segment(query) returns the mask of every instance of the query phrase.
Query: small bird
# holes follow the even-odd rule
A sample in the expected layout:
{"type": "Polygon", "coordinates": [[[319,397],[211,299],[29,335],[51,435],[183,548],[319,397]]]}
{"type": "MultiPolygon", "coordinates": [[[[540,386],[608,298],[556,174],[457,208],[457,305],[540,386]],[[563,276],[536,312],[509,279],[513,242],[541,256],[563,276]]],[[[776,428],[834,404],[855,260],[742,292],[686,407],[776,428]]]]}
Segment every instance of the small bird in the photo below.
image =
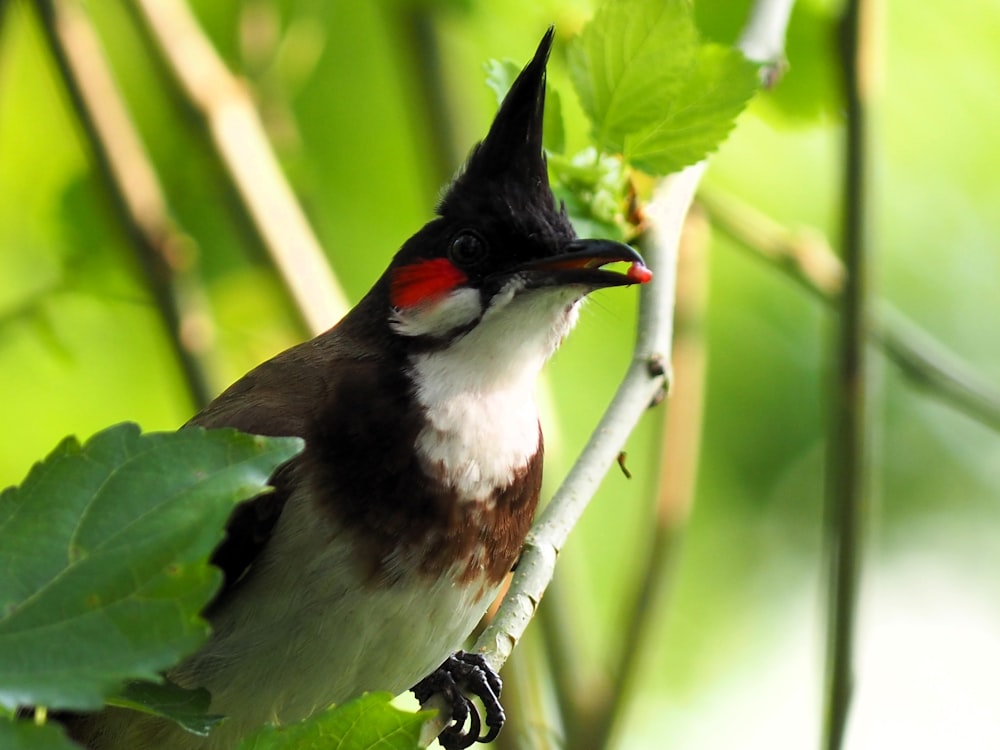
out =
{"type": "Polygon", "coordinates": [[[441,689],[454,703],[454,723],[442,737],[447,748],[493,738],[502,722],[498,680],[477,658],[458,652],[515,564],[537,505],[542,477],[543,443],[533,389],[542,366],[574,325],[583,297],[596,289],[642,283],[652,277],[635,250],[618,242],[579,239],[550,190],[542,146],[545,70],[554,32],[551,28],[508,92],[485,139],[478,144],[437,207],[436,216],[405,243],[365,297],[333,329],[276,356],[242,377],[188,423],[208,428],[233,427],[255,434],[304,437],[305,450],[272,476],[273,491],[237,507],[212,561],[224,572],[224,585],[205,613],[213,632],[203,647],[166,675],[181,686],[208,688],[213,712],[228,717],[207,739],[191,735],[164,720],[116,708],[70,721],[71,734],[92,749],[225,750],[266,722],[291,723],[369,690],[401,692],[414,686],[421,700],[441,689]],[[474,711],[470,731],[462,731],[469,707],[464,688],[483,695],[489,732],[482,738],[474,711]],[[630,264],[624,273],[601,268],[616,261],[630,264]]]}

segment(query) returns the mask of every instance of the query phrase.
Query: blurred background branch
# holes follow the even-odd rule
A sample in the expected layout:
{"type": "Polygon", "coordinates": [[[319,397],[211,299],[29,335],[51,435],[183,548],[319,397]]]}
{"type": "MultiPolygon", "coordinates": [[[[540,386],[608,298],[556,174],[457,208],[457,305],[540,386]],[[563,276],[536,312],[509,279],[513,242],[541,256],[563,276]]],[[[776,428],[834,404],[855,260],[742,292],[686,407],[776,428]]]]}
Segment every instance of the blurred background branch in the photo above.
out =
{"type": "MultiPolygon", "coordinates": [[[[938,399],[994,430],[1000,430],[1000,391],[979,374],[976,369],[918,326],[888,302],[877,300],[868,313],[867,335],[915,386],[924,388],[928,396],[938,399]]],[[[735,196],[717,188],[705,188],[699,192],[698,201],[709,212],[712,225],[787,274],[790,279],[825,303],[833,305],[842,293],[845,275],[843,265],[822,234],[812,229],[792,230],[781,225],[762,212],[735,196]]]]}
{"type": "Polygon", "coordinates": [[[131,239],[131,245],[142,269],[151,294],[164,323],[195,409],[207,404],[213,395],[206,356],[211,344],[211,321],[196,270],[197,246],[173,221],[160,182],[135,128],[103,54],[100,41],[82,6],[75,0],[38,0],[36,5],[45,35],[78,119],[113,202],[131,239]]]}
{"type": "Polygon", "coordinates": [[[133,4],[168,68],[192,106],[205,120],[219,155],[279,273],[291,294],[309,332],[314,335],[331,327],[348,310],[349,304],[306,217],[285,178],[271,148],[251,97],[244,83],[230,73],[183,0],[133,0],[133,4]]]}
{"type": "Polygon", "coordinates": [[[823,744],[827,750],[840,750],[844,745],[855,687],[856,657],[855,641],[864,553],[871,506],[870,460],[872,372],[867,358],[867,329],[870,305],[869,278],[872,263],[869,219],[871,203],[869,110],[873,95],[871,84],[880,61],[874,58],[874,8],[878,0],[847,0],[841,19],[841,58],[845,106],[844,167],[841,195],[842,227],[840,237],[845,273],[842,291],[835,305],[838,312],[830,354],[834,371],[829,388],[829,417],[825,472],[826,494],[826,553],[828,569],[827,633],[823,744]]]}

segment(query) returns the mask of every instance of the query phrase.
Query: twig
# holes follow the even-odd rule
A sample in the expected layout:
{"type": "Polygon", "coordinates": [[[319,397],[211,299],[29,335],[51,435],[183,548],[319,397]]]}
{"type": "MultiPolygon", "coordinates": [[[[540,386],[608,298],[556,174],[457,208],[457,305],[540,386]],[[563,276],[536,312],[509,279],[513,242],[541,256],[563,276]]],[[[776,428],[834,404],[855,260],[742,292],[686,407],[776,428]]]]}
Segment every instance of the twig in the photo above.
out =
{"type": "MultiPolygon", "coordinates": [[[[647,210],[653,233],[647,254],[648,264],[658,272],[654,281],[643,288],[640,298],[638,334],[632,362],[610,405],[581,454],[556,493],[537,519],[527,539],[509,591],[493,620],[480,636],[474,647],[496,671],[504,664],[532,618],[553,575],[557,556],[571,531],[631,432],[650,404],[660,396],[668,380],[677,247],[685,216],[706,164],[701,162],[662,182],[647,210]]],[[[428,723],[425,737],[436,736],[444,725],[439,718],[428,723]]],[[[439,708],[440,704],[432,700],[425,708],[439,708]]]]}
{"type": "Polygon", "coordinates": [[[551,577],[557,555],[609,467],[613,464],[625,440],[649,405],[664,389],[673,330],[672,320],[677,246],[684,219],[696,185],[706,164],[700,163],[665,181],[647,210],[655,233],[648,252],[650,266],[658,270],[657,278],[642,291],[640,306],[638,338],[632,364],[605,415],[561,486],[539,517],[530,534],[509,594],[494,619],[477,641],[477,647],[495,669],[500,667],[524,630],[551,577]]]}
{"type": "Polygon", "coordinates": [[[245,85],[230,73],[199,27],[196,20],[183,0],[132,0],[140,16],[184,93],[205,119],[217,150],[234,185],[310,331],[315,334],[327,329],[347,311],[348,303],[307,220],[282,173],[245,85]]]}
{"type": "Polygon", "coordinates": [[[1000,392],[972,367],[887,303],[881,303],[874,312],[869,334],[879,343],[885,355],[899,367],[912,383],[925,389],[926,393],[947,403],[990,428],[1000,431],[1000,392]]]}
{"type": "Polygon", "coordinates": [[[191,270],[194,249],[191,242],[176,226],[172,219],[156,174],[120,95],[96,33],[77,0],[40,0],[36,3],[44,32],[98,167],[110,191],[114,204],[130,234],[131,241],[181,367],[189,393],[196,408],[205,405],[212,396],[203,359],[208,343],[209,317],[205,311],[204,296],[191,270]]]}
{"type": "Polygon", "coordinates": [[[785,58],[785,44],[786,32],[795,0],[758,0],[752,6],[749,18],[742,31],[737,45],[748,59],[762,63],[760,74],[762,82],[767,89],[776,85],[787,66],[785,58]]]}
{"type": "MultiPolygon", "coordinates": [[[[1000,430],[1000,392],[965,361],[888,303],[876,301],[869,313],[868,336],[914,385],[925,388],[927,394],[942,401],[994,430],[1000,430]]],[[[737,198],[715,188],[703,187],[698,194],[699,203],[709,211],[714,226],[727,234],[742,246],[756,253],[785,272],[801,287],[825,303],[833,305],[841,295],[845,275],[843,265],[822,235],[812,230],[797,232],[791,231],[737,198]]]]}
{"type": "Polygon", "coordinates": [[[867,97],[863,77],[871,73],[863,68],[870,41],[864,0],[848,0],[842,18],[842,62],[846,110],[845,165],[842,194],[843,216],[842,242],[846,275],[839,303],[839,324],[834,345],[834,376],[830,391],[830,422],[828,432],[826,472],[828,595],[827,653],[823,746],[828,750],[839,750],[843,746],[853,689],[854,667],[854,643],[863,541],[867,444],[866,427],[868,413],[866,343],[866,325],[868,317],[868,273],[870,248],[867,239],[868,190],[867,97]]]}

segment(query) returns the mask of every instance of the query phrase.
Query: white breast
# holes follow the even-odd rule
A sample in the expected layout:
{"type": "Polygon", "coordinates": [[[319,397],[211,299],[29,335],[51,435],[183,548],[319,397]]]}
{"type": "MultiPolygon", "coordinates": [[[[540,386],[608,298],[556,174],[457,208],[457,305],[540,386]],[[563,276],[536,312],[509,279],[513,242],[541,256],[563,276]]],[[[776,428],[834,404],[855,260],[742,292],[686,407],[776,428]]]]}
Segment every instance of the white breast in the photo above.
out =
{"type": "Polygon", "coordinates": [[[425,411],[427,423],[417,439],[417,449],[427,472],[456,488],[464,499],[477,502],[509,482],[515,471],[525,466],[538,449],[540,436],[535,395],[536,380],[540,370],[576,321],[580,290],[561,288],[516,293],[515,287],[498,294],[477,326],[445,349],[414,356],[410,373],[416,387],[416,398],[425,411]]]}
{"type": "Polygon", "coordinates": [[[465,391],[426,406],[427,423],[419,435],[417,445],[426,472],[441,479],[458,491],[458,495],[465,500],[478,501],[490,496],[495,488],[507,485],[516,470],[524,467],[538,450],[540,435],[533,389],[525,387],[483,394],[465,391]]]}

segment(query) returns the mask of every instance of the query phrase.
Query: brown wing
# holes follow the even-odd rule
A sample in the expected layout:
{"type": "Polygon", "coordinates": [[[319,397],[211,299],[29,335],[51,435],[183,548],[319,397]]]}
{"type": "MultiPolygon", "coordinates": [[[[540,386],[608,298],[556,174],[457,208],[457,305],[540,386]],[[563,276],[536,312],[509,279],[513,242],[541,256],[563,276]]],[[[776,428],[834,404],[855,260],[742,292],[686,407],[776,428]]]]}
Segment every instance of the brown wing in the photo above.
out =
{"type": "MultiPolygon", "coordinates": [[[[253,434],[306,437],[311,419],[325,401],[337,378],[337,362],[344,357],[363,357],[367,353],[346,345],[335,330],[286,351],[259,366],[231,386],[187,423],[208,428],[231,427],[253,434]]],[[[271,481],[274,490],[245,502],[235,508],[227,524],[226,539],[216,548],[211,561],[224,573],[224,582],[212,605],[219,603],[251,566],[267,542],[295,485],[295,459],[274,472],[271,481]]]]}

